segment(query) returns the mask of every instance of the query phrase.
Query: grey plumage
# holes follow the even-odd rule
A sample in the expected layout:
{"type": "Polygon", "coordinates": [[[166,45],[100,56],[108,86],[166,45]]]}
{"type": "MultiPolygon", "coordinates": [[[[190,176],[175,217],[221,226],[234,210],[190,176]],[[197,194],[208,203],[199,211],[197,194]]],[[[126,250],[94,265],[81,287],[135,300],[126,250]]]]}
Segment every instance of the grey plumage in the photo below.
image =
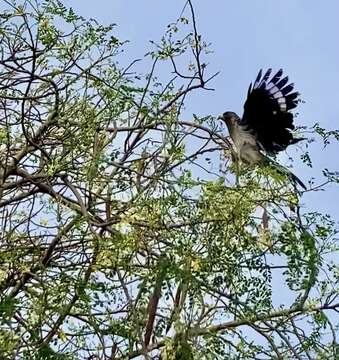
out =
{"type": "Polygon", "coordinates": [[[288,170],[269,157],[269,155],[275,154],[286,149],[289,145],[294,144],[304,139],[295,138],[291,132],[294,128],[293,121],[293,113],[289,111],[294,108],[297,104],[298,93],[290,93],[293,89],[293,84],[285,85],[289,82],[287,77],[281,79],[282,73],[281,69],[269,80],[271,73],[271,68],[262,76],[262,71],[260,71],[252,88],[252,83],[249,88],[247,99],[244,106],[244,113],[241,119],[236,113],[228,111],[219,118],[224,121],[227,127],[234,146],[234,151],[237,161],[253,166],[258,165],[272,165],[277,171],[290,177],[293,182],[297,183],[306,190],[306,188],[302,181],[288,170]]]}
{"type": "Polygon", "coordinates": [[[260,152],[258,144],[256,138],[252,132],[248,129],[246,125],[242,125],[240,117],[236,113],[232,112],[225,112],[221,118],[226,124],[231,138],[233,143],[234,147],[233,149],[236,155],[237,159],[248,165],[254,165],[259,164],[262,160],[262,155],[260,152]]]}

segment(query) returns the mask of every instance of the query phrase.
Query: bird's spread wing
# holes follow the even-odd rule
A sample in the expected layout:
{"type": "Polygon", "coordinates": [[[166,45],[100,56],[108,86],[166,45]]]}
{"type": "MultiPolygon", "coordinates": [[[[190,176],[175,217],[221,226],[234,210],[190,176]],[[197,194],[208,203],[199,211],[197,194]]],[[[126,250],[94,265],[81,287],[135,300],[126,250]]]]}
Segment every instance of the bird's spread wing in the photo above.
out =
{"type": "Polygon", "coordinates": [[[283,73],[281,69],[273,76],[271,76],[272,69],[268,69],[264,75],[261,69],[253,85],[251,83],[248,92],[247,99],[244,106],[244,114],[241,123],[254,133],[260,146],[267,152],[278,152],[284,150],[289,145],[297,142],[302,139],[295,139],[291,131],[294,129],[293,120],[293,114],[289,111],[296,107],[298,102],[298,93],[293,91],[294,84],[288,84],[288,77],[282,77],[283,73]]]}

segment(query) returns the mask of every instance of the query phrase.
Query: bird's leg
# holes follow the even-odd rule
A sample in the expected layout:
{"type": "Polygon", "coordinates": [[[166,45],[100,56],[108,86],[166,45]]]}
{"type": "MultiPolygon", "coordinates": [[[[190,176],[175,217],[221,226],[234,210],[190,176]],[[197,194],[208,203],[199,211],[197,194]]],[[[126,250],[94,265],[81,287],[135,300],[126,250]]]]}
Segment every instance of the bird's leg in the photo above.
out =
{"type": "Polygon", "coordinates": [[[236,161],[236,186],[238,187],[240,184],[240,180],[239,182],[240,176],[240,162],[238,158],[236,161]]]}
{"type": "Polygon", "coordinates": [[[240,154],[233,148],[231,148],[231,156],[233,164],[235,164],[235,181],[237,188],[240,184],[240,161],[241,163],[240,154]]]}
{"type": "Polygon", "coordinates": [[[237,187],[240,186],[240,162],[241,162],[240,158],[240,154],[238,152],[234,152],[233,154],[234,160],[236,167],[236,185],[237,187]]]}

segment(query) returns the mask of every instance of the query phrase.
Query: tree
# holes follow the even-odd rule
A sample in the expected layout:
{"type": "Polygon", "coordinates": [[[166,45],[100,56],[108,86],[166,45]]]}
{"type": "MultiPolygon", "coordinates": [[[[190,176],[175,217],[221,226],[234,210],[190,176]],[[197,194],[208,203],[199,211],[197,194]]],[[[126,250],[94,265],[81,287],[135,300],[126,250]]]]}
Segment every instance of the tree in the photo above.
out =
{"type": "MultiPolygon", "coordinates": [[[[209,74],[205,59],[209,52],[209,46],[198,32],[196,19],[191,2],[187,2],[181,17],[168,27],[163,37],[145,57],[151,62],[150,71],[145,75],[134,72],[136,60],[124,68],[118,65],[125,44],[114,36],[114,25],[104,26],[80,17],[57,0],[43,2],[5,0],[2,4],[0,35],[1,39],[0,215],[1,223],[0,258],[0,308],[1,318],[0,339],[1,359],[129,359],[141,357],[152,359],[252,359],[265,358],[328,359],[337,357],[335,313],[338,309],[338,268],[332,261],[337,248],[335,223],[328,215],[300,210],[300,195],[282,175],[269,168],[242,171],[237,185],[234,179],[234,167],[228,163],[229,143],[215,118],[194,116],[191,121],[181,119],[185,99],[194,91],[207,91],[216,73],[209,74]],[[292,301],[277,308],[272,299],[273,291],[287,291],[292,301]],[[159,77],[161,66],[171,66],[171,78],[164,81],[159,77]],[[216,175],[211,169],[222,153],[223,170],[216,175]],[[280,283],[283,289],[275,289],[276,280],[280,283]]],[[[327,132],[318,126],[314,130],[327,141],[330,136],[338,137],[338,131],[327,132]]],[[[327,170],[328,181],[339,182],[336,174],[327,170]]],[[[307,152],[302,157],[309,160],[307,152]]]]}

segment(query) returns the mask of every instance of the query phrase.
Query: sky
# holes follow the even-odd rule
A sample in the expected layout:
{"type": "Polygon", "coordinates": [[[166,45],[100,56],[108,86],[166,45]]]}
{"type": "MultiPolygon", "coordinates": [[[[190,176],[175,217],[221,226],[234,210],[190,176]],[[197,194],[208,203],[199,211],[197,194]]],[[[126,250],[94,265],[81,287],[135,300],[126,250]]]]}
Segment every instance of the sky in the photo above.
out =
{"type": "MultiPolygon", "coordinates": [[[[216,1],[194,0],[198,30],[206,41],[211,43],[212,54],[208,57],[210,72],[221,71],[210,85],[216,90],[212,92],[199,91],[191,96],[186,107],[185,117],[190,117],[194,113],[202,116],[210,114],[218,115],[226,110],[233,110],[241,115],[243,104],[249,83],[253,81],[259,69],[271,67],[277,70],[281,67],[295,85],[295,89],[301,93],[301,98],[306,102],[298,106],[297,125],[311,126],[317,122],[320,126],[329,130],[339,129],[339,24],[338,20],[339,4],[338,0],[328,0],[324,2],[304,0],[256,0],[216,1]]],[[[71,6],[82,16],[95,18],[102,24],[117,23],[117,37],[121,40],[129,40],[124,56],[129,60],[142,57],[151,48],[149,40],[159,40],[165,31],[167,25],[177,19],[186,0],[163,1],[159,0],[108,0],[88,1],[64,0],[65,5],[71,6]]],[[[294,171],[306,183],[311,176],[318,179],[317,184],[322,181],[321,175],[323,167],[335,171],[339,171],[339,143],[324,148],[319,139],[310,145],[314,169],[310,169],[298,159],[294,164],[294,171]]],[[[310,209],[329,213],[339,221],[339,185],[330,185],[326,192],[314,192],[304,195],[302,201],[310,209]]],[[[294,149],[288,151],[288,155],[294,155],[294,149]]],[[[145,73],[150,69],[145,63],[145,73]]],[[[296,149],[298,156],[302,153],[296,149]]]]}

